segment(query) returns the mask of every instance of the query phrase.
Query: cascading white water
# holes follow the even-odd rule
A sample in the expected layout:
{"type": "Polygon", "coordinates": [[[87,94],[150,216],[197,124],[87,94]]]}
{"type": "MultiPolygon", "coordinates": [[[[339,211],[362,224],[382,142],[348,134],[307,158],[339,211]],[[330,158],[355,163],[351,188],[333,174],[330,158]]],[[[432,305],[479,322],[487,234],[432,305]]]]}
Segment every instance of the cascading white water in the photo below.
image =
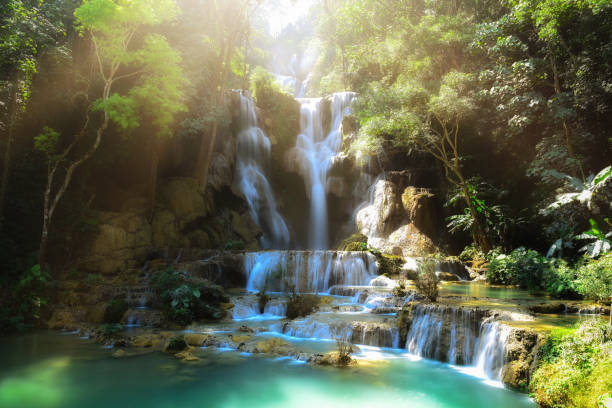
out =
{"type": "Polygon", "coordinates": [[[505,347],[510,331],[510,327],[504,325],[497,321],[492,320],[489,318],[481,324],[478,342],[475,352],[475,356],[474,361],[478,374],[500,381],[505,359],[505,347]]]}
{"type": "Polygon", "coordinates": [[[451,307],[440,307],[433,305],[419,305],[414,312],[414,317],[408,333],[405,347],[410,353],[423,357],[473,367],[473,373],[484,378],[489,378],[495,380],[501,380],[501,375],[505,360],[505,346],[511,329],[493,317],[487,317],[476,309],[451,307]]]}
{"type": "Polygon", "coordinates": [[[325,135],[324,130],[322,109],[323,103],[323,98],[315,98],[299,99],[301,106],[301,117],[300,121],[301,131],[297,138],[295,150],[297,159],[297,169],[305,180],[310,199],[309,247],[313,249],[327,249],[329,245],[329,239],[326,190],[327,176],[333,157],[338,153],[342,143],[341,130],[342,118],[350,112],[350,105],[356,94],[351,92],[343,92],[333,94],[331,104],[331,125],[329,133],[325,135]]]}
{"type": "Polygon", "coordinates": [[[270,159],[270,141],[262,130],[257,125],[257,119],[253,102],[250,97],[240,94],[240,132],[238,136],[236,174],[235,182],[247,201],[252,219],[265,232],[261,243],[264,248],[286,248],[289,243],[289,233],[286,223],[278,211],[273,192],[265,171],[270,159]]]}
{"type": "Polygon", "coordinates": [[[232,309],[232,318],[235,320],[258,319],[262,320],[279,319],[286,316],[287,306],[287,299],[272,299],[267,302],[262,313],[260,311],[259,299],[256,296],[250,295],[249,296],[235,297],[230,300],[234,306],[232,309]]]}
{"type": "Polygon", "coordinates": [[[328,292],[333,285],[343,285],[360,286],[367,285],[376,274],[377,270],[376,258],[368,252],[314,251],[267,251],[263,252],[254,252],[245,254],[244,266],[247,278],[247,291],[289,291],[293,289],[298,292],[328,292]]]}
{"type": "Polygon", "coordinates": [[[334,319],[333,317],[319,315],[308,317],[302,320],[294,320],[287,323],[279,323],[269,326],[272,331],[299,338],[314,339],[336,340],[339,338],[344,338],[354,344],[382,347],[398,347],[399,341],[399,330],[394,324],[386,323],[353,322],[347,323],[346,321],[334,319]]]}

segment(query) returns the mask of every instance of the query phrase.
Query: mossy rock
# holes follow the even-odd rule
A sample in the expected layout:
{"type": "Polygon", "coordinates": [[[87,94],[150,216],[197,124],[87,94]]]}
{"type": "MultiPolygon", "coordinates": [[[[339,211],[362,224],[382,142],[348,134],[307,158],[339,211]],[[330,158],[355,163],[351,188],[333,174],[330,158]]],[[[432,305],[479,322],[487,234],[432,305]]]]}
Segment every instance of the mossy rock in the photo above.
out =
{"type": "Polygon", "coordinates": [[[362,234],[354,234],[349,237],[343,240],[338,249],[342,251],[362,251],[367,250],[367,237],[362,234]]]}
{"type": "Polygon", "coordinates": [[[285,341],[279,338],[271,338],[263,341],[257,342],[256,346],[257,350],[261,353],[271,353],[276,352],[279,348],[283,348],[288,346],[289,344],[285,341]]]}
{"type": "Polygon", "coordinates": [[[295,295],[291,297],[287,305],[287,318],[292,319],[299,317],[304,317],[314,312],[318,307],[321,302],[321,298],[319,296],[311,294],[302,294],[298,295],[295,295]]]}
{"type": "Polygon", "coordinates": [[[378,268],[379,274],[387,276],[387,277],[398,276],[401,274],[402,268],[405,262],[404,258],[400,256],[394,255],[385,254],[375,250],[369,250],[376,257],[378,264],[378,268]]]}

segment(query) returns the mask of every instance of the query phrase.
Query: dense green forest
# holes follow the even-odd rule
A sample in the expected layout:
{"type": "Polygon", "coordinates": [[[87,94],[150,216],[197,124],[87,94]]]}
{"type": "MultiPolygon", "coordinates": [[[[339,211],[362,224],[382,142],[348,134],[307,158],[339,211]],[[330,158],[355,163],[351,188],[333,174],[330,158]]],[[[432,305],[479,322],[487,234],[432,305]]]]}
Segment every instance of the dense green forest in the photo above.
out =
{"type": "MultiPolygon", "coordinates": [[[[309,55],[312,61],[305,96],[313,97],[348,91],[357,93],[352,109],[355,132],[342,142],[342,153],[364,172],[375,166],[381,174],[429,166],[441,218],[433,253],[421,254],[464,264],[483,271],[488,284],[510,285],[556,299],[593,301],[610,305],[612,286],[612,1],[600,0],[315,0],[307,15],[272,34],[267,29],[266,14],[287,4],[264,0],[4,0],[0,12],[0,333],[44,326],[56,304],[72,294],[67,281],[93,286],[112,281],[105,272],[81,266],[100,230],[110,223],[107,218],[140,211],[138,229],[149,228],[153,247],[252,250],[245,236],[256,234],[243,197],[228,186],[218,187],[220,153],[236,148],[229,141],[238,130],[236,90],[249,91],[273,139],[271,172],[273,181],[297,201],[310,198],[293,192],[303,184],[281,166],[282,154],[294,145],[301,116],[292,91],[276,83],[271,73],[277,57],[288,60],[292,54],[309,55]],[[204,208],[198,217],[168,218],[168,212],[188,212],[195,201],[174,202],[166,180],[190,179],[204,208]],[[161,231],[171,223],[181,224],[173,236],[161,231]]],[[[530,389],[543,407],[588,406],[610,387],[610,330],[602,327],[558,331],[548,339],[530,389]],[[579,364],[569,360],[572,353],[581,357],[579,364]]],[[[199,316],[216,319],[227,296],[206,285],[190,287],[185,306],[199,302],[201,292],[215,299],[213,308],[206,305],[179,310],[176,291],[185,287],[176,272],[157,278],[155,289],[164,293],[166,310],[182,325],[199,316]]],[[[343,243],[332,243],[340,249],[371,250],[385,266],[395,258],[369,247],[366,237],[347,234],[343,243]]],[[[143,251],[132,271],[154,258],[143,251]]],[[[281,203],[286,214],[295,211],[285,198],[281,203]]]]}

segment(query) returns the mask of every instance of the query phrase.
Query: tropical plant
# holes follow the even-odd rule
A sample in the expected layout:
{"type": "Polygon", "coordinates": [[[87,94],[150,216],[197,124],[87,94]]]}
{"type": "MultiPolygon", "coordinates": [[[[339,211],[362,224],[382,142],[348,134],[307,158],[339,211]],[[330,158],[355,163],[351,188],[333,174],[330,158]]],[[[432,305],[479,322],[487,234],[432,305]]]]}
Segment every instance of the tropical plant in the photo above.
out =
{"type": "Polygon", "coordinates": [[[612,296],[612,254],[609,253],[597,259],[591,259],[585,264],[578,268],[577,273],[576,286],[579,293],[588,299],[600,301],[608,301],[612,296]]]}
{"type": "Polygon", "coordinates": [[[521,247],[516,249],[509,254],[501,254],[492,259],[487,267],[486,276],[488,282],[496,284],[516,285],[520,287],[535,290],[541,289],[544,274],[550,267],[547,259],[539,254],[537,251],[521,247]]]}
{"type": "Polygon", "coordinates": [[[207,281],[191,277],[186,271],[169,269],[157,273],[152,277],[151,284],[158,294],[163,307],[169,320],[180,325],[188,325],[195,319],[221,319],[225,313],[220,304],[230,300],[224,292],[222,288],[207,281]]]}
{"type": "Polygon", "coordinates": [[[543,214],[547,215],[566,205],[576,201],[584,205],[590,210],[594,210],[594,197],[599,187],[603,185],[612,175],[612,166],[608,166],[595,175],[591,175],[584,181],[578,178],[554,170],[550,170],[550,175],[558,179],[565,181],[568,188],[572,189],[573,191],[557,195],[556,200],[543,210],[543,214]]]}
{"type": "MultiPolygon", "coordinates": [[[[574,237],[575,240],[588,240],[593,241],[580,248],[579,251],[583,252],[591,258],[596,258],[603,254],[610,252],[612,241],[611,242],[612,235],[612,231],[605,233],[601,231],[596,221],[592,218],[588,220],[592,228],[574,237]]],[[[609,219],[604,219],[607,224],[611,225],[609,219]]]]}
{"type": "Polygon", "coordinates": [[[419,262],[417,276],[415,283],[417,292],[426,297],[431,302],[435,302],[438,295],[438,288],[439,280],[436,274],[436,261],[429,259],[419,262]]]}

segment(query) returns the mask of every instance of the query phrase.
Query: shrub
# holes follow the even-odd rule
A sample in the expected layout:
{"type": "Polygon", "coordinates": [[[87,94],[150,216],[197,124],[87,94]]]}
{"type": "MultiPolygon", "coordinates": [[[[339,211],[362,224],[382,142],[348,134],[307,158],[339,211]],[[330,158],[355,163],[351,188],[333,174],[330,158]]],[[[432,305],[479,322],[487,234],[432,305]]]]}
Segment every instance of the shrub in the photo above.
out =
{"type": "Polygon", "coordinates": [[[580,298],[576,285],[576,273],[574,269],[569,266],[566,262],[560,259],[555,259],[549,263],[549,268],[544,271],[541,285],[546,292],[552,296],[557,298],[572,299],[580,298]]]}
{"type": "Polygon", "coordinates": [[[292,319],[299,317],[304,317],[314,312],[318,307],[321,301],[319,296],[312,294],[304,294],[296,295],[294,292],[290,297],[287,306],[287,318],[292,319]]]}
{"type": "Polygon", "coordinates": [[[337,326],[332,329],[332,334],[335,339],[338,353],[336,364],[339,366],[345,366],[349,365],[352,361],[351,355],[353,351],[351,340],[351,334],[352,332],[347,324],[337,326]]]}
{"type": "Polygon", "coordinates": [[[473,244],[465,247],[459,256],[459,261],[466,262],[480,260],[484,261],[486,259],[484,253],[478,248],[473,244]]]}
{"type": "Polygon", "coordinates": [[[206,280],[198,279],[190,276],[184,271],[178,271],[170,269],[153,275],[152,286],[157,292],[168,319],[180,325],[188,325],[195,319],[221,319],[225,313],[219,304],[230,301],[221,287],[206,280]]]}
{"type": "Polygon", "coordinates": [[[175,336],[170,339],[170,340],[165,350],[168,352],[172,352],[173,353],[182,351],[186,349],[187,348],[187,344],[183,336],[175,336]]]}
{"type": "Polygon", "coordinates": [[[602,301],[610,299],[612,295],[612,254],[607,254],[596,260],[589,260],[588,263],[580,267],[577,271],[577,291],[587,299],[602,301]]]}
{"type": "Polygon", "coordinates": [[[419,263],[417,278],[415,281],[417,292],[425,296],[429,301],[433,302],[437,299],[438,293],[438,285],[439,281],[435,271],[436,262],[432,260],[425,260],[419,263]]]}
{"type": "Polygon", "coordinates": [[[576,407],[578,408],[597,407],[602,396],[608,394],[612,388],[612,378],[609,374],[612,367],[612,357],[610,353],[612,346],[612,327],[596,318],[585,321],[578,329],[569,330],[565,329],[553,331],[544,344],[538,351],[539,363],[532,377],[530,388],[533,397],[540,406],[554,408],[576,407]]]}
{"type": "Polygon", "coordinates": [[[520,287],[535,290],[541,289],[543,278],[549,267],[548,261],[536,251],[526,249],[521,247],[516,249],[507,255],[499,255],[491,259],[490,263],[487,268],[486,277],[489,283],[499,284],[516,285],[520,287]]]}
{"type": "Polygon", "coordinates": [[[125,299],[119,298],[115,298],[108,302],[105,309],[104,316],[104,323],[110,324],[115,323],[120,323],[123,316],[128,309],[128,304],[125,299]]]}

